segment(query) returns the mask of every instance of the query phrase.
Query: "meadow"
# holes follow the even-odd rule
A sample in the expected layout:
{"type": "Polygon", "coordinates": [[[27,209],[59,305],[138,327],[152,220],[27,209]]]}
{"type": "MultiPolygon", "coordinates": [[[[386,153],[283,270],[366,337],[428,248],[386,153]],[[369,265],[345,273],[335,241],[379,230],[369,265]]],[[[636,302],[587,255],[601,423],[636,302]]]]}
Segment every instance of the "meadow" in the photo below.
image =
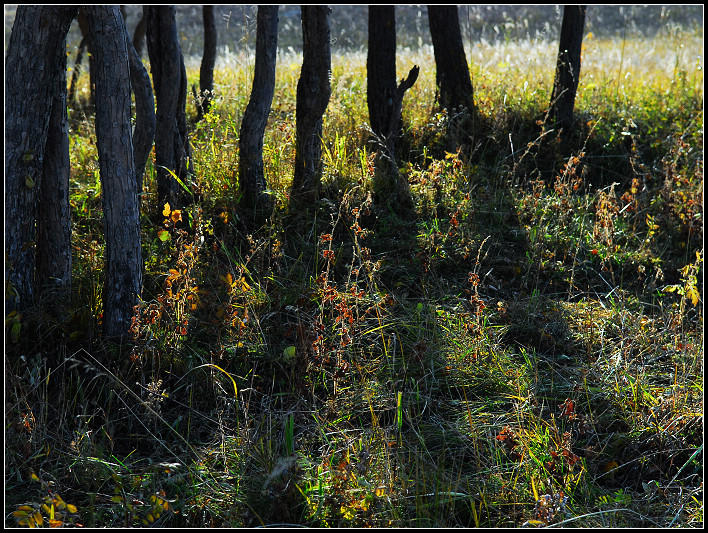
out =
{"type": "MultiPolygon", "coordinates": [[[[474,43],[467,51],[480,119],[477,132],[459,132],[435,103],[435,68],[431,47],[398,50],[399,79],[416,63],[422,74],[404,98],[398,166],[410,184],[416,209],[405,219],[372,203],[374,148],[368,141],[365,52],[348,52],[333,56],[332,95],[324,120],[322,195],[310,218],[287,210],[295,146],[295,99],[301,56],[294,52],[279,54],[275,96],[265,139],[264,162],[274,209],[262,226],[238,208],[238,134],[254,74],[252,55],[219,56],[215,73],[215,106],[202,122],[190,125],[194,157],[193,204],[179,214],[166,209],[156,219],[154,168],[149,160],[143,193],[142,241],[145,264],[144,289],[129,345],[111,346],[100,339],[103,239],[100,178],[86,74],[80,78],[79,100],[70,106],[74,277],[70,314],[59,316],[42,307],[6,319],[5,513],[7,525],[214,527],[301,525],[320,527],[504,527],[537,526],[608,527],[702,527],[703,519],[703,31],[667,31],[654,38],[585,38],[574,130],[560,137],[544,121],[552,86],[558,44],[537,40],[474,43]],[[192,233],[174,227],[177,215],[192,220],[192,233]]],[[[199,62],[189,61],[189,83],[198,83],[199,62]]]]}

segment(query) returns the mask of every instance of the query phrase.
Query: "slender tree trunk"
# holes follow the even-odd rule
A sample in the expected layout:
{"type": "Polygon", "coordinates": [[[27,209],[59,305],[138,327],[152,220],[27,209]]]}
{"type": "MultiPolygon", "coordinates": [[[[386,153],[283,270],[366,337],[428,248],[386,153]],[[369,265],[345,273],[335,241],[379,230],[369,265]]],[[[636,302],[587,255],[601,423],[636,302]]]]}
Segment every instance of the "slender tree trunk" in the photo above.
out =
{"type": "Polygon", "coordinates": [[[553,122],[557,124],[566,131],[572,126],[574,105],[579,79],[581,63],[581,53],[586,7],[581,5],[566,5],[564,8],[554,86],[551,99],[549,116],[553,122]]]}
{"type": "Polygon", "coordinates": [[[138,195],[142,193],[144,170],[151,151],[155,135],[156,125],[155,106],[151,81],[148,73],[133,44],[128,40],[127,45],[128,49],[131,86],[135,99],[135,126],[133,132],[134,162],[138,195]]]}
{"type": "Polygon", "coordinates": [[[278,21],[278,6],[258,6],[257,18],[256,53],[254,79],[250,99],[245,111],[241,124],[239,146],[240,150],[239,169],[239,181],[242,194],[242,202],[249,207],[257,207],[258,202],[265,200],[264,193],[267,187],[265,178],[262,153],[263,149],[263,138],[274,95],[278,21]]]}
{"type": "Polygon", "coordinates": [[[72,258],[71,253],[71,222],[69,200],[69,189],[70,167],[67,107],[66,72],[66,39],[56,50],[56,63],[57,75],[54,82],[53,99],[50,120],[46,140],[43,165],[43,171],[39,193],[39,205],[37,227],[38,238],[37,247],[37,279],[44,309],[58,318],[65,316],[65,312],[70,300],[72,258]]]}
{"type": "Polygon", "coordinates": [[[135,179],[134,157],[130,125],[131,111],[130,75],[127,34],[121,13],[117,6],[93,6],[82,8],[86,14],[95,58],[96,108],[96,133],[102,186],[106,250],[105,280],[103,295],[104,318],[103,330],[105,337],[120,338],[128,334],[135,306],[139,301],[142,285],[142,264],[137,183],[135,179]]]}
{"type": "Polygon", "coordinates": [[[374,142],[377,146],[373,187],[375,202],[380,205],[386,205],[401,214],[408,211],[412,206],[409,183],[399,174],[396,158],[396,145],[401,129],[401,119],[402,103],[405,92],[415,83],[419,74],[419,67],[415,66],[410,70],[408,76],[396,85],[396,39],[395,6],[369,6],[367,69],[367,98],[371,127],[374,134],[374,142]]]}
{"type": "Polygon", "coordinates": [[[409,184],[406,178],[399,173],[395,152],[396,143],[399,135],[401,120],[402,103],[406,91],[413,86],[419,76],[419,66],[414,66],[409,72],[408,76],[397,85],[391,98],[392,104],[390,119],[383,142],[379,142],[379,148],[376,154],[374,181],[373,185],[375,202],[380,205],[385,205],[400,215],[406,215],[413,206],[409,184]]]}
{"type": "Polygon", "coordinates": [[[6,57],[5,72],[10,74],[5,77],[5,223],[6,269],[6,310],[23,309],[31,305],[35,296],[34,276],[35,268],[37,202],[44,169],[44,152],[58,78],[57,52],[61,49],[77,7],[34,6],[20,5],[17,9],[6,57]]]}
{"type": "Polygon", "coordinates": [[[156,118],[155,151],[158,197],[157,209],[161,211],[165,203],[169,203],[172,209],[181,209],[188,201],[184,190],[172,173],[186,186],[191,169],[191,149],[187,135],[185,107],[186,101],[186,74],[175,21],[175,8],[171,6],[146,6],[147,26],[147,40],[157,107],[156,118]]]}
{"type": "Polygon", "coordinates": [[[303,35],[303,63],[297,89],[296,116],[296,150],[294,176],[291,192],[291,201],[298,205],[312,205],[319,197],[319,191],[322,168],[321,152],[322,118],[328,104],[331,92],[330,80],[331,66],[331,59],[329,17],[330,8],[326,6],[301,6],[301,12],[303,35]]]}
{"type": "Polygon", "coordinates": [[[85,15],[79,10],[77,20],[81,33],[86,39],[86,45],[89,52],[89,80],[90,96],[89,105],[91,109],[95,106],[95,89],[94,58],[92,48],[91,38],[89,32],[85,15]]]}
{"type": "Polygon", "coordinates": [[[142,52],[145,40],[147,24],[147,19],[143,7],[143,13],[134,30],[132,42],[135,49],[139,57],[142,57],[142,52]]]}
{"type": "Polygon", "coordinates": [[[428,5],[428,12],[429,27],[433,44],[436,67],[436,84],[438,88],[440,105],[451,112],[456,109],[472,113],[474,108],[473,99],[473,90],[459,25],[458,8],[454,5],[450,6],[428,5]]]}
{"type": "Polygon", "coordinates": [[[368,6],[368,41],[367,64],[367,100],[371,129],[378,136],[384,138],[388,135],[393,109],[393,98],[396,88],[396,39],[395,6],[368,6]]]}
{"type": "Polygon", "coordinates": [[[204,5],[203,10],[204,42],[203,55],[200,70],[200,94],[197,100],[197,121],[201,120],[205,114],[209,111],[213,95],[214,84],[213,83],[213,74],[215,63],[217,47],[217,33],[214,15],[213,6],[204,5]]]}

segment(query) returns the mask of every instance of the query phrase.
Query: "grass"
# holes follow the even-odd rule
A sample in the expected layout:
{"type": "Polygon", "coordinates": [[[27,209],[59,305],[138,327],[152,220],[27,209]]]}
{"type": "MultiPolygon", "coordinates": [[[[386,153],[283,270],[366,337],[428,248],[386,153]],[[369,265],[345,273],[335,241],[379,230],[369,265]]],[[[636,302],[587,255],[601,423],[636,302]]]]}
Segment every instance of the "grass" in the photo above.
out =
{"type": "MultiPolygon", "coordinates": [[[[372,204],[373,157],[366,133],[365,56],[360,53],[333,57],[332,94],[323,127],[323,198],[310,221],[287,211],[294,156],[294,117],[299,55],[279,56],[275,97],[264,148],[267,181],[277,202],[266,224],[255,228],[237,206],[238,129],[251,85],[253,62],[248,56],[222,57],[217,65],[215,109],[192,130],[197,203],[180,213],[164,212],[164,222],[142,218],[145,285],[131,346],[106,346],[95,332],[100,331],[103,246],[100,183],[91,117],[80,103],[70,107],[74,281],[70,316],[50,319],[43,308],[6,318],[6,520],[9,525],[45,525],[205,527],[275,525],[413,527],[560,525],[587,527],[703,526],[703,393],[703,113],[702,34],[683,33],[651,41],[585,39],[581,82],[576,103],[577,128],[561,141],[542,122],[552,84],[556,49],[537,41],[473,45],[469,57],[482,126],[460,151],[446,116],[435,108],[434,66],[430,49],[399,53],[399,78],[415,63],[422,66],[420,79],[406,95],[399,165],[411,184],[416,216],[404,220],[372,204]],[[192,217],[195,233],[183,233],[172,224],[177,217],[192,217]]],[[[155,197],[154,169],[149,161],[142,201],[146,211],[155,197]]]]}

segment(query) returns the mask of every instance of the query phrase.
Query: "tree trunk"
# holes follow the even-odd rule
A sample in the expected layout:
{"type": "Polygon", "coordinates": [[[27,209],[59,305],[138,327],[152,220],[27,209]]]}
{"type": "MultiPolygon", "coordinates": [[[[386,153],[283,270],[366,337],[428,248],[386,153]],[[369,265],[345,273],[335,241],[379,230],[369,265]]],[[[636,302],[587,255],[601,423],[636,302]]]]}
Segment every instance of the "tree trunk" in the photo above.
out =
{"type": "Polygon", "coordinates": [[[175,8],[171,6],[145,6],[147,20],[147,42],[157,107],[156,118],[155,151],[158,201],[157,210],[162,211],[164,204],[169,203],[172,209],[180,209],[187,204],[187,196],[185,191],[172,173],[186,186],[191,169],[191,150],[187,134],[185,107],[187,82],[182,53],[178,38],[175,17],[175,8]]]}
{"type": "Polygon", "coordinates": [[[106,250],[105,255],[105,278],[103,296],[103,333],[107,338],[121,338],[128,334],[135,306],[138,302],[142,286],[142,266],[138,198],[130,124],[131,112],[130,74],[127,33],[121,13],[116,6],[92,6],[82,8],[86,14],[95,58],[96,108],[96,132],[102,187],[106,250]]]}
{"type": "Polygon", "coordinates": [[[142,194],[144,169],[151,151],[155,135],[156,125],[155,106],[151,81],[148,73],[134,45],[128,39],[127,43],[129,59],[131,87],[135,98],[135,126],[133,132],[133,139],[135,174],[138,194],[142,194]]]}
{"type": "Polygon", "coordinates": [[[142,57],[142,52],[145,40],[147,24],[147,19],[143,7],[143,13],[135,28],[132,41],[134,47],[139,57],[142,57]]]}
{"type": "Polygon", "coordinates": [[[81,9],[78,11],[77,20],[82,36],[86,37],[86,45],[89,52],[88,60],[89,62],[89,84],[90,92],[89,109],[93,108],[95,104],[94,58],[92,48],[91,38],[90,37],[86,18],[81,9]]]}
{"type": "Polygon", "coordinates": [[[77,7],[32,6],[19,5],[8,45],[5,68],[6,75],[5,84],[5,212],[6,274],[6,310],[23,309],[31,305],[35,296],[34,283],[37,205],[44,167],[44,152],[58,77],[57,54],[64,42],[72,20],[76,14],[77,7]]]}
{"type": "Polygon", "coordinates": [[[579,78],[581,63],[581,49],[583,36],[586,6],[568,5],[564,8],[559,47],[559,51],[549,115],[553,123],[557,124],[567,132],[572,125],[574,104],[579,78]]]}
{"type": "Polygon", "coordinates": [[[331,59],[329,17],[330,8],[326,6],[301,6],[301,12],[303,35],[303,63],[297,89],[296,114],[296,150],[294,176],[291,192],[291,201],[298,205],[311,205],[318,200],[322,169],[321,152],[322,118],[328,104],[331,92],[330,80],[331,66],[331,59]]]}
{"type": "Polygon", "coordinates": [[[54,83],[52,106],[44,153],[43,170],[39,192],[39,205],[37,227],[38,238],[37,245],[37,279],[44,309],[51,313],[57,318],[63,317],[70,301],[72,256],[71,255],[71,219],[69,201],[69,189],[70,167],[67,106],[66,73],[66,39],[57,49],[55,62],[57,73],[54,83]]]}
{"type": "Polygon", "coordinates": [[[197,121],[201,120],[205,114],[209,111],[213,95],[213,74],[215,63],[217,47],[217,33],[213,9],[213,6],[204,5],[203,10],[204,42],[203,55],[200,70],[200,94],[197,100],[197,121]]]}
{"type": "Polygon", "coordinates": [[[258,6],[257,18],[256,53],[254,78],[251,95],[241,123],[239,146],[240,150],[239,171],[239,181],[242,194],[242,202],[248,207],[258,207],[259,202],[265,200],[264,193],[267,187],[265,178],[262,154],[263,148],[263,138],[274,95],[278,21],[278,6],[258,6]]]}
{"type": "Polygon", "coordinates": [[[371,127],[374,134],[374,142],[377,146],[373,187],[375,202],[380,205],[387,205],[400,214],[407,212],[412,206],[409,183],[399,174],[396,158],[396,145],[401,129],[401,119],[402,103],[405,92],[415,83],[419,74],[419,67],[415,66],[410,70],[407,78],[396,84],[396,39],[395,6],[369,6],[367,69],[367,98],[371,127]]]}
{"type": "Polygon", "coordinates": [[[395,6],[368,6],[368,41],[367,64],[367,99],[371,129],[377,136],[384,138],[388,135],[393,109],[393,97],[396,87],[396,39],[395,6]]]}
{"type": "Polygon", "coordinates": [[[413,206],[409,184],[406,178],[399,173],[395,152],[395,148],[400,129],[401,120],[402,102],[406,91],[413,86],[419,75],[419,67],[415,65],[409,72],[408,76],[396,86],[391,98],[392,106],[390,119],[385,138],[379,145],[375,160],[375,170],[373,187],[374,191],[374,201],[380,205],[386,205],[400,215],[406,215],[413,206]]]}
{"type": "Polygon", "coordinates": [[[456,109],[469,113],[473,113],[473,90],[460,30],[457,6],[435,6],[429,5],[428,10],[429,26],[434,49],[436,68],[436,84],[438,88],[440,105],[451,113],[456,109]]]}

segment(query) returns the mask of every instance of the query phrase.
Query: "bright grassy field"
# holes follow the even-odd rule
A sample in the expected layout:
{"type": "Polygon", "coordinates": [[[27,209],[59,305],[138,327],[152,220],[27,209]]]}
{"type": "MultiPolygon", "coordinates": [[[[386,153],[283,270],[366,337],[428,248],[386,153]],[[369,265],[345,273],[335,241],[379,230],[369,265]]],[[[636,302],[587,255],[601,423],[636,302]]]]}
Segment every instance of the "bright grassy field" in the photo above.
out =
{"type": "MultiPolygon", "coordinates": [[[[416,215],[404,220],[371,204],[372,153],[367,141],[365,53],[333,56],[332,95],[323,128],[323,195],[314,220],[301,220],[286,207],[294,157],[295,99],[300,57],[292,53],[279,56],[276,92],[264,150],[266,175],[277,205],[265,226],[255,228],[237,206],[238,131],[252,81],[253,57],[220,57],[215,74],[217,99],[213,112],[192,129],[197,203],[187,210],[196,228],[194,236],[170,230],[170,240],[157,238],[166,225],[150,216],[156,187],[150,162],[143,195],[144,303],[136,314],[134,346],[108,347],[99,340],[103,251],[100,186],[91,118],[79,103],[71,106],[74,281],[71,316],[54,318],[42,308],[6,327],[6,513],[8,524],[110,526],[223,527],[296,524],[325,527],[513,527],[550,524],[577,527],[701,527],[703,520],[703,34],[668,33],[654,40],[602,40],[586,36],[576,108],[577,130],[558,143],[542,122],[552,87],[557,45],[536,41],[473,45],[468,53],[481,127],[459,152],[446,116],[436,110],[432,49],[398,53],[399,79],[416,63],[422,75],[404,99],[405,132],[399,146],[399,166],[411,185],[416,215]]],[[[191,82],[198,83],[198,61],[187,65],[191,82]]],[[[82,102],[88,97],[86,76],[82,77],[82,102]]]]}

